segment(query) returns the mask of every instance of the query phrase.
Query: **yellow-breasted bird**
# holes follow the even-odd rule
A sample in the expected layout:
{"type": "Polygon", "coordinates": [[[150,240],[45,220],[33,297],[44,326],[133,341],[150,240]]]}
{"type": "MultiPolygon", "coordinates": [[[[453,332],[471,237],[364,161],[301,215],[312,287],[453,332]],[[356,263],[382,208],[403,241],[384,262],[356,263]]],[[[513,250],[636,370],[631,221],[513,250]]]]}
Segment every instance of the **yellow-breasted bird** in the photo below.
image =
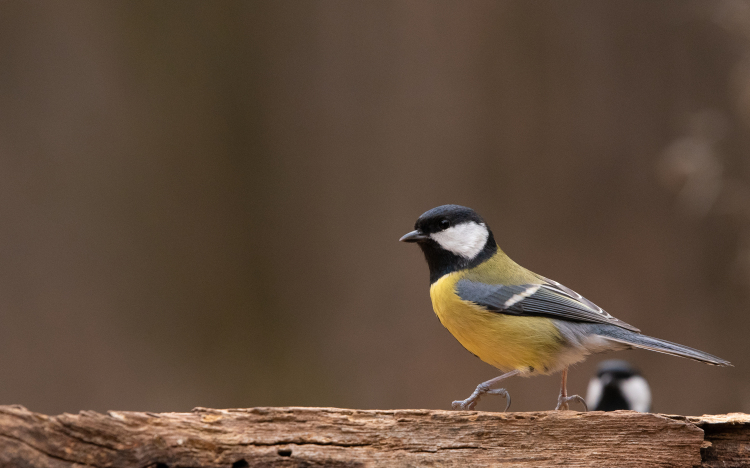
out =
{"type": "Polygon", "coordinates": [[[472,209],[456,205],[443,205],[423,213],[415,223],[415,230],[403,236],[400,241],[418,243],[424,254],[430,270],[430,294],[434,310],[441,322],[464,347],[485,362],[505,372],[498,377],[479,384],[469,398],[452,402],[453,409],[473,410],[483,394],[499,394],[507,399],[506,411],[510,404],[510,396],[505,389],[492,389],[494,384],[514,375],[526,376],[562,372],[562,381],[556,409],[569,409],[568,402],[577,401],[585,405],[585,401],[578,395],[568,396],[566,386],[568,366],[582,360],[589,354],[624,349],[641,348],[720,366],[731,366],[729,362],[696,349],[641,334],[638,329],[612,316],[579,294],[557,282],[534,273],[515,263],[497,246],[492,233],[482,218],[472,209]]]}

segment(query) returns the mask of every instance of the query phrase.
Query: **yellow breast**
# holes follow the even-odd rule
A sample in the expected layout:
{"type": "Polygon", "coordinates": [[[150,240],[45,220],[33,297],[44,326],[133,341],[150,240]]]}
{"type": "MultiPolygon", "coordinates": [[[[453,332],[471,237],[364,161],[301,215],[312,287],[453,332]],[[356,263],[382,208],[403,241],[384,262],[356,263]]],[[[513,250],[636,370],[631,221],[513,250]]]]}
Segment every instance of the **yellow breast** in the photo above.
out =
{"type": "Polygon", "coordinates": [[[550,319],[539,317],[531,317],[515,316],[487,311],[473,303],[461,300],[455,293],[455,285],[460,278],[459,273],[449,273],[431,285],[430,293],[434,310],[441,322],[464,347],[485,362],[504,371],[516,369],[523,370],[532,367],[535,371],[543,373],[554,366],[554,359],[562,349],[562,340],[559,332],[550,319]]]}

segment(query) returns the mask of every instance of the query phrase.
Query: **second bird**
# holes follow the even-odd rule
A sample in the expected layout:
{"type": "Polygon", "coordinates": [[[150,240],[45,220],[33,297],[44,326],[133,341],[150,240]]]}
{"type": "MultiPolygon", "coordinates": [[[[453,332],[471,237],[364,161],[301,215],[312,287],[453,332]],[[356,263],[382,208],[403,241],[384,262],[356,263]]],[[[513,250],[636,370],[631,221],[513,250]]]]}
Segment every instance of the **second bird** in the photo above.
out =
{"type": "Polygon", "coordinates": [[[455,409],[473,410],[482,395],[495,394],[506,397],[506,411],[510,404],[510,396],[504,388],[493,389],[493,385],[513,375],[526,376],[562,372],[561,389],[555,409],[569,409],[569,401],[578,401],[585,406],[584,399],[577,395],[568,396],[566,387],[568,366],[582,360],[589,354],[624,349],[641,348],[720,366],[729,366],[729,362],[696,349],[640,334],[640,330],[612,316],[574,291],[554,281],[529,271],[513,261],[497,246],[492,233],[482,218],[470,208],[456,205],[443,205],[426,212],[417,219],[415,230],[401,237],[401,241],[418,243],[424,254],[430,270],[430,294],[434,310],[441,322],[464,347],[485,362],[506,373],[480,384],[468,399],[452,402],[455,409]]]}

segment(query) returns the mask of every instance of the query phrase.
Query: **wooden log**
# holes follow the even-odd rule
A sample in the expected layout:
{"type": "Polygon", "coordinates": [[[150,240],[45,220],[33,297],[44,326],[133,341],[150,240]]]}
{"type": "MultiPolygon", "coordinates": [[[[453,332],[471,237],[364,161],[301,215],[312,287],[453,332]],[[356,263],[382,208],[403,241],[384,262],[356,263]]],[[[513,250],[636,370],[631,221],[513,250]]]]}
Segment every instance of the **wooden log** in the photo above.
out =
{"type": "Polygon", "coordinates": [[[37,467],[214,467],[233,468],[267,466],[280,467],[456,466],[467,467],[501,466],[506,467],[596,466],[621,467],[690,467],[703,466],[750,466],[750,420],[747,415],[706,416],[698,418],[629,412],[571,412],[497,413],[424,410],[353,410],[330,408],[257,408],[224,410],[197,408],[190,413],[153,413],[112,411],[105,414],[88,411],[49,417],[18,406],[0,406],[0,466],[37,467]],[[724,460],[734,464],[721,465],[724,460]]]}
{"type": "Polygon", "coordinates": [[[704,430],[704,445],[702,449],[702,467],[709,468],[733,468],[750,467],[750,415],[742,413],[732,413],[725,415],[706,415],[699,417],[690,417],[686,419],[704,430]]]}

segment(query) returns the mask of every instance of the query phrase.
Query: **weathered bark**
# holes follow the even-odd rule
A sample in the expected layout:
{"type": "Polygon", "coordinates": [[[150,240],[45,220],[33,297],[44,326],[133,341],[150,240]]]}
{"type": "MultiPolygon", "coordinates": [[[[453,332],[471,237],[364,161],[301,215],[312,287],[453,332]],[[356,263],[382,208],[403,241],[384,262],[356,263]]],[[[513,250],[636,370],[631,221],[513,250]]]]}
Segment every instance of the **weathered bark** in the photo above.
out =
{"type": "Polygon", "coordinates": [[[725,415],[706,415],[699,417],[687,417],[688,420],[704,430],[704,447],[702,451],[702,467],[707,468],[746,467],[750,466],[750,415],[741,413],[733,413],[725,415]]]}
{"type": "Polygon", "coordinates": [[[65,467],[77,466],[114,467],[165,467],[332,466],[495,466],[526,467],[571,466],[648,467],[700,467],[702,453],[705,466],[747,466],[750,462],[750,418],[746,415],[710,416],[696,418],[627,412],[567,412],[497,413],[417,410],[352,410],[329,408],[258,408],[222,410],[199,408],[190,413],[94,412],[48,416],[32,412],[20,406],[0,406],[0,462],[2,466],[65,467]]]}

